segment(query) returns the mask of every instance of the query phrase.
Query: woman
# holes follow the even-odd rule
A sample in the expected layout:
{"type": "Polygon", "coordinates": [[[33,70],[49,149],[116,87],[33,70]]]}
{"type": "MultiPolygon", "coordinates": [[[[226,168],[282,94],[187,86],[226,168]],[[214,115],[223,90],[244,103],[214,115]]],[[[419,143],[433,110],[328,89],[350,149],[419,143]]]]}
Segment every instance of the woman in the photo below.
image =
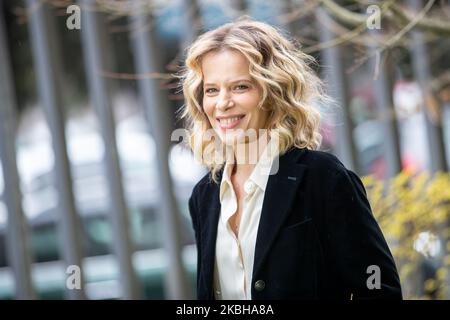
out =
{"type": "Polygon", "coordinates": [[[349,170],[333,155],[315,150],[320,144],[319,124],[320,114],[312,107],[312,101],[326,98],[321,90],[321,83],[308,65],[313,59],[300,51],[276,29],[266,24],[249,20],[241,20],[223,26],[202,35],[189,47],[183,79],[183,91],[186,103],[182,117],[187,120],[189,132],[189,144],[196,158],[208,167],[210,172],[194,187],[189,203],[198,252],[197,293],[199,299],[340,299],[401,298],[401,289],[394,261],[381,231],[372,214],[362,183],[356,174],[349,170]]]}

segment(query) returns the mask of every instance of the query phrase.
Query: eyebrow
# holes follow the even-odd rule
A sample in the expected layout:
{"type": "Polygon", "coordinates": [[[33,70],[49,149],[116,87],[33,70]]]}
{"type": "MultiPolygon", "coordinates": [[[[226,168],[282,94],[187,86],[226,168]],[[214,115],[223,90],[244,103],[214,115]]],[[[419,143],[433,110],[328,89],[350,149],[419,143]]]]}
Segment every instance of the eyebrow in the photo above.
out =
{"type": "MultiPolygon", "coordinates": [[[[251,84],[252,80],[247,78],[241,78],[243,79],[239,79],[228,82],[230,83],[234,84],[232,83],[243,82],[250,82],[251,84]]],[[[205,83],[204,86],[212,86],[216,84],[213,83],[205,83]]]]}

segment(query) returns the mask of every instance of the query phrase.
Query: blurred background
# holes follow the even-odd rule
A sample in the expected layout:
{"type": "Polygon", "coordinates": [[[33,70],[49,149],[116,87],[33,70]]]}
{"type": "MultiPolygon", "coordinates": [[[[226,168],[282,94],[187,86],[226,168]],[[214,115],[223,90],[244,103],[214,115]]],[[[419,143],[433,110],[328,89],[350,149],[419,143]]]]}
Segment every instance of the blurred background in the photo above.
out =
{"type": "Polygon", "coordinates": [[[331,105],[316,105],[323,113],[321,150],[336,154],[347,167],[362,176],[375,214],[389,243],[399,268],[405,299],[450,299],[450,178],[448,174],[450,149],[450,0],[406,0],[402,1],[260,0],[0,0],[0,299],[182,299],[195,297],[196,252],[187,203],[194,184],[208,171],[195,161],[176,130],[184,127],[177,117],[184,100],[176,76],[182,66],[186,48],[199,34],[244,15],[269,23],[297,41],[304,51],[317,58],[316,71],[324,80],[335,103],[331,105]]]}

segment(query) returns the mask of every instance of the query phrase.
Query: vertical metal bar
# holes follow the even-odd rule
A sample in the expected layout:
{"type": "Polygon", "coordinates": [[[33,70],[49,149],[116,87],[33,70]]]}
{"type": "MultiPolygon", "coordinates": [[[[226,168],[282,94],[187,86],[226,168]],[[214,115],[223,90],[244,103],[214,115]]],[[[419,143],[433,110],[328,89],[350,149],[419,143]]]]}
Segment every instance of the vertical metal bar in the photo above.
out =
{"type": "MultiPolygon", "coordinates": [[[[28,25],[32,47],[33,58],[36,69],[38,90],[41,104],[43,106],[50,129],[55,160],[54,174],[56,187],[58,191],[59,225],[59,233],[61,240],[61,250],[66,266],[73,265],[79,266],[82,271],[82,253],[80,219],[76,211],[74,199],[70,167],[67,152],[65,136],[65,126],[60,87],[60,68],[54,47],[57,42],[55,38],[51,38],[52,33],[49,28],[49,21],[54,18],[50,13],[48,5],[38,0],[27,0],[28,15],[29,21],[28,25]]],[[[67,297],[71,299],[85,299],[84,288],[79,289],[66,290],[67,297]]],[[[84,278],[82,272],[80,277],[84,278]]]]}
{"type": "MultiPolygon", "coordinates": [[[[168,159],[170,143],[170,110],[167,98],[161,90],[157,79],[146,77],[138,80],[139,88],[145,107],[146,114],[154,136],[157,150],[157,157],[158,179],[160,195],[159,211],[163,229],[163,242],[167,256],[167,266],[168,270],[165,281],[167,298],[172,299],[183,299],[190,298],[191,294],[188,288],[186,275],[183,267],[181,253],[181,242],[179,222],[179,214],[174,195],[168,163],[168,159]]],[[[138,13],[130,17],[132,28],[132,43],[136,64],[137,71],[141,74],[147,74],[160,71],[161,65],[156,43],[156,36],[153,28],[149,29],[145,26],[152,25],[152,18],[151,13],[142,14],[138,13]]],[[[134,10],[139,13],[144,10],[134,10]]]]}
{"type": "MultiPolygon", "coordinates": [[[[348,169],[357,170],[357,158],[355,145],[353,139],[353,125],[349,109],[350,101],[350,95],[348,83],[344,71],[344,61],[340,47],[331,47],[322,50],[322,56],[324,68],[323,75],[329,85],[329,89],[330,94],[338,103],[340,110],[337,114],[337,122],[336,129],[337,135],[336,154],[348,169]]],[[[316,17],[318,21],[320,30],[320,42],[326,42],[331,41],[334,37],[333,33],[329,30],[330,18],[328,14],[324,9],[320,7],[316,9],[316,17]]]]}
{"type": "Polygon", "coordinates": [[[111,91],[107,80],[101,75],[101,71],[110,70],[108,55],[107,45],[109,40],[105,28],[105,18],[103,13],[95,11],[95,0],[84,0],[80,1],[82,9],[81,20],[81,30],[83,49],[89,92],[101,126],[101,132],[105,147],[105,155],[104,160],[106,164],[110,201],[111,220],[113,232],[113,247],[118,260],[123,299],[140,299],[141,293],[132,261],[133,247],[129,229],[128,212],[125,200],[115,134],[115,124],[110,95],[111,91]]]}
{"type": "Polygon", "coordinates": [[[232,17],[232,19],[236,19],[244,15],[248,14],[249,8],[249,7],[246,0],[229,0],[229,4],[231,9],[232,17]]]}
{"type": "MultiPolygon", "coordinates": [[[[296,10],[296,8],[304,5],[304,1],[302,0],[297,1],[293,0],[285,0],[281,2],[282,8],[282,13],[284,14],[288,14],[296,10]]],[[[300,35],[300,31],[304,25],[300,19],[299,18],[295,18],[295,19],[287,23],[286,27],[287,27],[291,35],[297,37],[300,35]]]]}
{"type": "MultiPolygon", "coordinates": [[[[377,77],[373,81],[375,97],[375,101],[378,112],[379,118],[378,118],[381,123],[381,130],[383,131],[384,135],[383,145],[385,150],[384,157],[387,167],[387,176],[384,178],[391,178],[400,172],[402,168],[399,132],[396,114],[394,107],[393,92],[393,70],[392,61],[386,57],[385,61],[380,61],[381,57],[376,53],[377,56],[372,60],[372,70],[377,73],[377,77]],[[377,59],[379,63],[377,65],[377,59]]],[[[369,50],[374,51],[378,50],[376,44],[373,42],[368,44],[369,50]]],[[[371,31],[373,35],[377,35],[375,31],[371,31]]]]}
{"type": "Polygon", "coordinates": [[[183,18],[184,28],[182,34],[181,48],[182,50],[190,45],[197,37],[201,31],[202,27],[202,24],[200,8],[198,0],[182,0],[181,7],[182,5],[183,18]]]}
{"type": "MultiPolygon", "coordinates": [[[[395,112],[393,98],[393,84],[392,79],[393,75],[388,73],[394,69],[389,68],[385,65],[381,65],[378,78],[374,80],[375,99],[378,111],[381,116],[382,128],[385,137],[384,141],[385,155],[385,159],[387,166],[387,178],[392,178],[398,174],[402,169],[400,143],[399,132],[396,114],[395,112]]],[[[386,61],[386,63],[390,63],[390,61],[386,61]]]]}
{"type": "MultiPolygon", "coordinates": [[[[443,171],[447,171],[448,169],[445,151],[445,145],[442,122],[442,113],[441,106],[438,106],[437,117],[433,116],[429,109],[430,109],[429,102],[432,95],[430,85],[432,77],[430,67],[430,62],[429,60],[423,32],[413,30],[412,35],[412,48],[411,46],[413,68],[415,77],[419,84],[422,90],[424,99],[424,104],[425,122],[429,146],[430,162],[430,166],[429,168],[431,172],[443,171]]],[[[412,9],[419,12],[422,8],[423,0],[409,0],[409,4],[412,9]]]]}
{"type": "Polygon", "coordinates": [[[238,16],[244,14],[245,14],[248,9],[247,1],[245,0],[230,0],[230,4],[233,9],[237,11],[238,15],[238,16]]]}
{"type": "Polygon", "coordinates": [[[16,110],[17,106],[14,91],[10,59],[6,35],[6,27],[4,19],[3,4],[0,0],[0,102],[0,157],[5,185],[4,192],[4,197],[8,213],[6,241],[9,263],[13,271],[15,281],[16,293],[16,298],[21,299],[35,299],[35,294],[32,282],[31,269],[31,264],[32,260],[29,245],[29,231],[26,218],[22,209],[21,198],[20,184],[16,161],[15,141],[16,131],[16,110]]]}
{"type": "MultiPolygon", "coordinates": [[[[425,41],[423,32],[416,30],[412,30],[412,45],[410,49],[412,54],[412,60],[414,76],[419,84],[423,94],[423,110],[425,117],[425,123],[429,147],[429,170],[433,173],[440,171],[448,171],[448,167],[445,150],[445,146],[443,130],[443,121],[442,117],[444,113],[441,105],[437,106],[436,114],[432,115],[430,101],[433,94],[430,85],[432,78],[430,67],[430,62],[425,41]]],[[[408,4],[410,8],[417,12],[421,10],[423,6],[423,0],[409,0],[408,4]]],[[[450,297],[450,277],[447,276],[444,292],[445,292],[448,300],[450,297]]],[[[443,258],[449,255],[449,251],[448,246],[444,249],[443,258]]],[[[450,226],[450,220],[441,228],[448,229],[450,226]]],[[[449,236],[444,236],[444,243],[449,241],[449,236]]],[[[447,265],[446,271],[450,271],[450,267],[447,265]]],[[[446,265],[443,261],[442,265],[446,265]]]]}

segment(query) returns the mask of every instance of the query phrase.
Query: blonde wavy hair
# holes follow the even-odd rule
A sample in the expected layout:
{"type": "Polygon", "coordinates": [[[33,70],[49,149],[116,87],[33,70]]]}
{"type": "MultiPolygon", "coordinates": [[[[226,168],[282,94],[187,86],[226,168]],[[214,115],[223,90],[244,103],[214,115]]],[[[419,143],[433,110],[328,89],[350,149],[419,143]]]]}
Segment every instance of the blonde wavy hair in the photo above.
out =
{"type": "MultiPolygon", "coordinates": [[[[181,110],[181,119],[184,119],[188,135],[187,142],[195,157],[211,171],[211,178],[218,184],[218,173],[224,165],[226,161],[215,161],[213,155],[217,151],[217,137],[205,139],[205,134],[207,130],[211,131],[212,127],[202,107],[203,95],[203,79],[201,67],[202,58],[208,53],[226,50],[236,50],[245,56],[250,64],[249,73],[262,90],[262,98],[257,108],[271,111],[267,129],[270,137],[275,128],[278,135],[280,156],[293,147],[315,149],[320,146],[322,138],[319,129],[321,115],[313,106],[311,102],[328,98],[322,90],[323,84],[309,65],[316,62],[313,57],[301,52],[295,41],[290,40],[275,28],[265,23],[246,18],[224,25],[200,35],[196,41],[187,49],[187,55],[184,68],[181,73],[181,82],[185,103],[181,110]]],[[[226,148],[222,142],[220,148],[226,148]]]]}

